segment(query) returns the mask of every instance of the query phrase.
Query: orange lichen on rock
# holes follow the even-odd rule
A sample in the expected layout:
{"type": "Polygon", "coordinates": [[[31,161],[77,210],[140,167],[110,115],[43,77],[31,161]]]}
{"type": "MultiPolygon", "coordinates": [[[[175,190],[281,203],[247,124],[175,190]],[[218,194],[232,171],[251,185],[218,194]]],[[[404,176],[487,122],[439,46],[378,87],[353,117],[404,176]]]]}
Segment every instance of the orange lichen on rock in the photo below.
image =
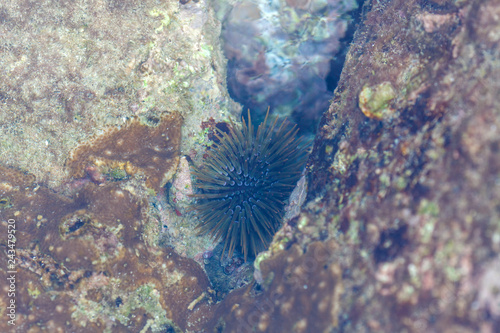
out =
{"type": "Polygon", "coordinates": [[[144,124],[135,118],[125,126],[119,129],[113,129],[89,143],[82,145],[75,150],[67,163],[71,176],[75,178],[82,178],[89,167],[95,167],[111,169],[123,169],[129,176],[140,172],[146,176],[146,185],[156,191],[171,178],[178,163],[178,157],[181,134],[182,117],[177,111],[166,115],[161,118],[148,118],[144,124]]]}

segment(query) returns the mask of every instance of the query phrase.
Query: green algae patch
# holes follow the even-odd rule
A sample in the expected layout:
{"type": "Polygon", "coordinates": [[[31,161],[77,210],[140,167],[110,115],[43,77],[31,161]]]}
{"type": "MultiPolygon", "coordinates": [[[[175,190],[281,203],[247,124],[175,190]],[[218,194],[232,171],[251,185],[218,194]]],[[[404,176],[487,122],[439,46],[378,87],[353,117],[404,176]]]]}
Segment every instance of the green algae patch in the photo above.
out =
{"type": "Polygon", "coordinates": [[[396,97],[396,93],[391,83],[389,82],[384,82],[374,86],[364,86],[359,95],[359,106],[364,115],[370,118],[380,120],[390,117],[396,110],[390,106],[390,102],[396,97]]]}

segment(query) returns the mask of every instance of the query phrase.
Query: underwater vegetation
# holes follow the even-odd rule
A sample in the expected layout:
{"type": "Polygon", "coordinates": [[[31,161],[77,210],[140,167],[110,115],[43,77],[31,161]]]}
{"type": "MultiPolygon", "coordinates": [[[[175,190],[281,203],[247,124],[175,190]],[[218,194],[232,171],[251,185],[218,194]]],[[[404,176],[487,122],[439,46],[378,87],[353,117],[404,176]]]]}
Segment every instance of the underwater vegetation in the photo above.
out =
{"type": "Polygon", "coordinates": [[[258,127],[256,133],[251,121],[250,112],[248,112],[248,123],[242,118],[242,128],[237,128],[231,120],[228,134],[220,130],[215,134],[220,142],[214,144],[203,167],[193,172],[199,192],[193,196],[198,199],[195,208],[198,213],[200,234],[210,234],[217,240],[222,240],[224,244],[223,252],[228,250],[229,258],[236,249],[243,251],[245,260],[251,255],[255,255],[260,251],[265,249],[278,229],[283,215],[284,205],[300,176],[306,157],[305,147],[296,136],[298,129],[295,125],[290,130],[285,119],[278,127],[276,120],[268,125],[269,111],[265,119],[258,127]]]}

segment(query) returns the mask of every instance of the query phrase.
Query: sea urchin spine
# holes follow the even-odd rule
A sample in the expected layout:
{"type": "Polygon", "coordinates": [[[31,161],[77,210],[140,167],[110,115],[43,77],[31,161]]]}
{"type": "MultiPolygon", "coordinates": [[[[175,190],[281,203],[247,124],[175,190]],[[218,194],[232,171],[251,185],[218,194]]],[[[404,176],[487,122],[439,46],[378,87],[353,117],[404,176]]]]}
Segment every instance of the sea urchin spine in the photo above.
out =
{"type": "Polygon", "coordinates": [[[214,143],[202,168],[193,172],[198,193],[193,196],[197,199],[195,208],[200,222],[198,227],[200,234],[211,234],[215,239],[224,241],[224,252],[227,248],[230,257],[236,248],[242,251],[246,260],[249,254],[254,255],[266,248],[280,225],[283,215],[284,205],[300,176],[306,157],[305,147],[296,137],[298,130],[296,126],[286,130],[286,119],[277,128],[277,118],[271,125],[267,125],[269,110],[264,120],[255,131],[248,111],[248,125],[243,118],[241,130],[230,120],[231,127],[228,134],[219,130],[216,135],[220,143],[214,143]]]}

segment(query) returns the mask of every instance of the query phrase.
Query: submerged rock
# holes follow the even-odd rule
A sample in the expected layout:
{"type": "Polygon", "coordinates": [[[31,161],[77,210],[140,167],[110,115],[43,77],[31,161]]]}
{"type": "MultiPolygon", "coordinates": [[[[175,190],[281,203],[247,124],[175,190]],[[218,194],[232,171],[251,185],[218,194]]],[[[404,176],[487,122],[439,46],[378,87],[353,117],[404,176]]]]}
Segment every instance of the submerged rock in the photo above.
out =
{"type": "MultiPolygon", "coordinates": [[[[13,121],[0,130],[18,137],[3,136],[0,172],[0,229],[5,236],[10,225],[16,224],[16,328],[22,331],[110,332],[114,331],[221,332],[395,332],[406,331],[495,332],[500,325],[498,302],[498,278],[500,243],[500,139],[497,132],[500,125],[500,64],[499,21],[495,19],[500,6],[492,1],[367,1],[363,10],[363,22],[356,34],[329,111],[323,116],[304,178],[293,197],[287,220],[267,250],[255,259],[255,283],[248,283],[252,268],[242,260],[221,258],[213,245],[195,236],[187,206],[191,192],[187,156],[178,167],[175,153],[164,169],[158,171],[154,153],[151,163],[130,153],[137,152],[135,141],[123,152],[117,145],[121,137],[103,133],[116,140],[95,139],[99,150],[87,145],[64,167],[68,154],[46,161],[36,154],[33,168],[38,178],[28,173],[30,151],[41,151],[43,135],[55,135],[68,153],[77,146],[67,135],[97,122],[96,113],[82,109],[82,124],[61,122],[43,123],[44,108],[33,107],[52,100],[51,93],[42,91],[40,100],[24,99],[38,94],[28,76],[32,65],[22,56],[22,50],[3,45],[0,50],[19,55],[18,63],[11,58],[2,69],[25,76],[7,75],[0,96],[4,122],[13,121]],[[22,138],[35,136],[26,154],[14,162],[22,138]],[[172,190],[161,185],[178,169],[172,190]],[[50,127],[56,132],[39,132],[33,124],[50,127]],[[168,229],[163,245],[160,229],[168,229]],[[202,265],[179,254],[198,258],[202,265]],[[16,125],[15,114],[22,118],[16,125]],[[148,165],[156,170],[148,174],[148,165]]],[[[202,103],[180,109],[189,129],[184,135],[175,129],[171,142],[187,148],[189,158],[202,158],[205,150],[200,148],[214,127],[220,128],[224,103],[207,95],[202,103]]],[[[158,56],[164,48],[154,46],[138,77],[147,81],[146,95],[166,90],[158,102],[164,106],[171,100],[190,105],[194,85],[174,95],[157,70],[184,69],[176,78],[191,78],[187,61],[164,67],[173,58],[158,56]]],[[[193,13],[203,12],[203,2],[187,2],[183,13],[150,11],[159,34],[177,19],[191,17],[191,26],[175,25],[171,29],[200,29],[200,22],[193,13]]],[[[136,112],[115,110],[108,114],[111,103],[127,100],[118,88],[100,96],[105,105],[97,119],[108,119],[136,112]]],[[[147,98],[131,108],[152,121],[171,114],[153,106],[147,98]]],[[[15,27],[15,10],[5,4],[0,10],[0,27],[15,27]]],[[[119,16],[125,8],[139,8],[144,2],[110,2],[106,10],[119,16]]],[[[156,137],[154,123],[132,133],[156,137]]],[[[199,84],[199,92],[215,81],[193,74],[199,84]]],[[[7,276],[9,256],[0,257],[0,274],[7,276]]],[[[174,42],[163,34],[156,40],[164,46],[174,42]]],[[[10,249],[7,236],[0,241],[3,251],[10,249]]],[[[0,290],[9,290],[9,280],[1,279],[0,290]]],[[[8,297],[0,297],[1,308],[6,310],[8,297]]],[[[2,320],[0,332],[12,328],[2,320]]],[[[19,21],[20,27],[36,21],[19,21]]],[[[61,119],[54,110],[49,116],[61,119]]],[[[90,133],[77,137],[90,139],[90,133]]]]}
{"type": "Polygon", "coordinates": [[[493,18],[500,8],[496,1],[429,2],[411,1],[366,1],[364,9],[363,22],[355,36],[337,89],[329,111],[323,116],[307,170],[307,198],[301,213],[278,232],[269,251],[255,261],[262,290],[230,296],[218,314],[222,319],[224,332],[251,331],[279,331],[281,327],[294,332],[432,332],[496,332],[500,326],[496,277],[500,250],[499,202],[500,198],[500,102],[498,98],[500,94],[500,38],[492,31],[500,31],[499,21],[493,18]],[[302,310],[297,312],[294,304],[300,300],[302,310]],[[314,254],[317,247],[328,250],[314,254]]]}
{"type": "Polygon", "coordinates": [[[63,167],[70,152],[82,142],[88,141],[112,127],[123,126],[128,120],[137,116],[160,118],[164,112],[180,112],[184,120],[183,149],[188,150],[204,137],[199,123],[211,117],[218,121],[237,110],[228,95],[225,85],[225,61],[219,43],[220,25],[207,1],[203,0],[182,5],[179,1],[126,0],[92,1],[80,0],[68,2],[52,2],[41,8],[29,2],[3,2],[0,6],[0,78],[0,137],[1,163],[24,170],[36,176],[38,181],[55,188],[67,180],[69,170],[63,167]]]}
{"type": "Polygon", "coordinates": [[[216,1],[218,16],[224,21],[222,34],[225,54],[228,59],[228,88],[236,100],[263,117],[268,106],[274,114],[285,116],[293,115],[302,128],[313,132],[321,113],[327,110],[331,93],[327,89],[326,78],[330,70],[330,63],[342,45],[341,40],[345,35],[351,19],[349,12],[357,8],[356,0],[332,0],[290,1],[278,0],[269,1],[216,1]]]}

